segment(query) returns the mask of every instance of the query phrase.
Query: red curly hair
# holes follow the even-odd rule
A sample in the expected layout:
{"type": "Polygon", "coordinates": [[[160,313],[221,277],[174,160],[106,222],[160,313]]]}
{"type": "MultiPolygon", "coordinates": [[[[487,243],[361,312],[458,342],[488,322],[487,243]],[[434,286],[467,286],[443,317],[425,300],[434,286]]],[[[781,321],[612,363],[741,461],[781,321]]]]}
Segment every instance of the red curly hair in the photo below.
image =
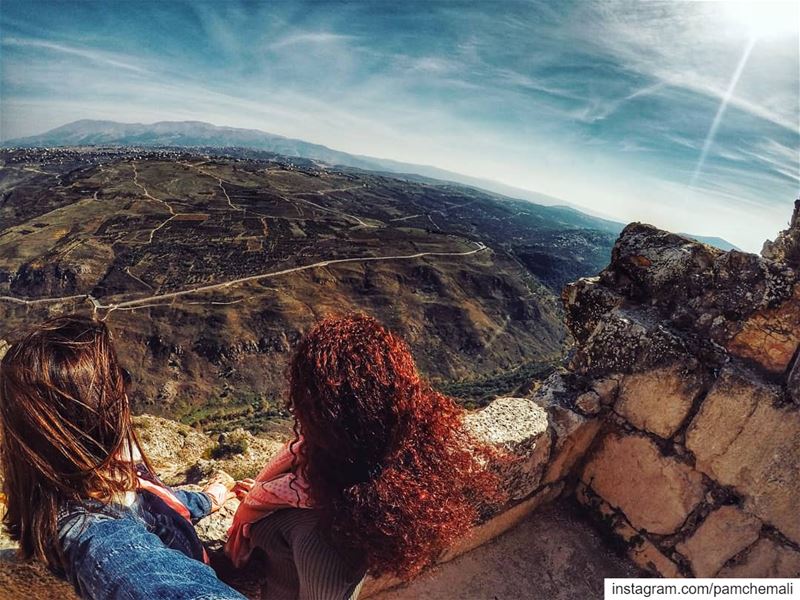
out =
{"type": "Polygon", "coordinates": [[[477,500],[497,497],[497,478],[482,466],[492,449],[473,443],[462,427],[463,410],[451,399],[435,391],[421,379],[407,344],[365,314],[323,320],[301,341],[290,366],[288,406],[305,441],[297,460],[308,482],[313,506],[322,511],[333,544],[342,551],[363,555],[368,570],[375,575],[389,573],[407,579],[434,562],[444,549],[468,530],[478,517],[477,500]]]}

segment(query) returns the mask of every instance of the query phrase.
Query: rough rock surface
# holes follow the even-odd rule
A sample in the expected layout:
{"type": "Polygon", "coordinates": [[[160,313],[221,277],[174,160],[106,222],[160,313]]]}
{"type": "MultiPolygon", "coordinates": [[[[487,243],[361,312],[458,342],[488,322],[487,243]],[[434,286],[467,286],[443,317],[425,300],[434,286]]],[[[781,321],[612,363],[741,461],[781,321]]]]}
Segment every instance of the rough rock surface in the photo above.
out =
{"type": "Polygon", "coordinates": [[[775,241],[766,241],[761,252],[763,257],[779,262],[784,262],[796,268],[800,268],[800,198],[795,203],[794,211],[788,228],[780,233],[775,241]]]}
{"type": "Polygon", "coordinates": [[[763,578],[796,578],[800,577],[800,553],[783,545],[766,538],[760,540],[752,547],[736,562],[726,567],[718,573],[718,577],[763,578]]]}
{"type": "Polygon", "coordinates": [[[728,343],[727,348],[731,354],[756,362],[769,372],[780,374],[786,370],[793,358],[800,339],[800,284],[796,284],[792,297],[777,306],[759,311],[744,322],[740,330],[728,343]]]}
{"type": "Polygon", "coordinates": [[[547,412],[529,399],[521,398],[499,398],[482,410],[467,415],[465,422],[467,432],[477,439],[495,446],[506,454],[510,459],[501,466],[503,486],[512,501],[518,501],[530,495],[540,484],[550,451],[547,412]]]}
{"type": "Polygon", "coordinates": [[[742,495],[746,509],[779,529],[796,543],[800,543],[800,524],[798,498],[800,487],[800,414],[793,405],[777,406],[781,391],[778,386],[756,383],[744,373],[725,370],[707,398],[689,428],[686,438],[687,447],[696,457],[697,468],[725,486],[731,486],[742,495]]]}
{"type": "Polygon", "coordinates": [[[637,428],[653,433],[663,438],[669,438],[676,432],[686,417],[695,399],[702,389],[702,377],[690,371],[680,364],[625,376],[620,383],[615,410],[637,428]]]}
{"type": "Polygon", "coordinates": [[[610,265],[597,277],[580,280],[566,287],[562,296],[576,347],[569,365],[572,399],[578,410],[595,409],[592,392],[614,411],[597,413],[605,422],[584,460],[576,496],[596,517],[599,526],[620,540],[632,558],[652,572],[666,576],[730,574],[773,575],[794,570],[800,537],[800,259],[800,201],[796,202],[791,225],[775,242],[766,244],[763,257],[736,251],[726,252],[640,223],[627,226],[615,245],[610,265]]]}
{"type": "Polygon", "coordinates": [[[672,534],[684,523],[689,514],[703,498],[704,488],[701,474],[685,464],[661,454],[657,446],[647,437],[611,434],[605,437],[600,448],[586,465],[581,474],[581,481],[613,506],[620,509],[635,527],[655,534],[672,534]]]}
{"type": "Polygon", "coordinates": [[[760,520],[734,506],[723,506],[710,514],[690,537],[675,549],[688,558],[695,576],[705,578],[713,577],[728,560],[752,544],[758,539],[762,524],[760,520]]]}
{"type": "Polygon", "coordinates": [[[134,422],[139,437],[145,451],[164,481],[171,485],[179,485],[185,483],[197,483],[205,479],[215,470],[222,470],[237,478],[249,477],[257,474],[268,458],[274,455],[289,437],[278,433],[256,436],[242,430],[238,433],[244,441],[242,451],[223,453],[215,458],[215,450],[219,448],[219,441],[200,431],[168,419],[149,415],[134,416],[134,422]]]}
{"type": "Polygon", "coordinates": [[[613,250],[611,265],[596,278],[583,279],[566,287],[563,294],[568,324],[578,343],[573,367],[576,371],[601,377],[614,373],[631,373],[669,361],[674,355],[689,354],[709,366],[721,365],[728,358],[725,349],[744,327],[748,319],[783,305],[794,296],[797,272],[786,264],[735,251],[725,252],[637,222],[625,228],[613,250]]]}

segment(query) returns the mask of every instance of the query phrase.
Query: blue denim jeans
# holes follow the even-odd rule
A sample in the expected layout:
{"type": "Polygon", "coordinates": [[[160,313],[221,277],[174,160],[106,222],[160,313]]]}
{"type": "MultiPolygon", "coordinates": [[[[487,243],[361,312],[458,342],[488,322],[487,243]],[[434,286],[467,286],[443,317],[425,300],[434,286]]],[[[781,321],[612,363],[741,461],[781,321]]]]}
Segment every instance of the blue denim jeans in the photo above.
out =
{"type": "MultiPolygon", "coordinates": [[[[243,596],[219,580],[213,570],[202,562],[202,547],[192,525],[156,496],[140,490],[132,506],[107,506],[93,505],[77,507],[65,512],[59,521],[59,537],[65,560],[67,578],[72,582],[81,598],[96,600],[245,600],[243,596]]],[[[201,493],[177,491],[176,495],[187,507],[194,520],[209,514],[211,506],[209,497],[201,493]]]]}

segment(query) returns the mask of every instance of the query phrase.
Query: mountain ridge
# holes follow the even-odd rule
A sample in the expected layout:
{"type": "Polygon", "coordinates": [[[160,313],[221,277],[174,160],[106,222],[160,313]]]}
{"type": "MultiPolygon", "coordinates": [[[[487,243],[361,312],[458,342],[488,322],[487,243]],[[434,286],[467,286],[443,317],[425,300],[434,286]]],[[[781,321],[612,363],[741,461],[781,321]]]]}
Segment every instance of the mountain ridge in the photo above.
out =
{"type": "MultiPolygon", "coordinates": [[[[393,177],[403,176],[413,180],[432,180],[469,186],[484,192],[488,191],[510,199],[521,199],[547,207],[567,209],[592,220],[584,226],[618,235],[625,225],[597,212],[556,197],[490,180],[470,176],[436,167],[350,153],[333,149],[327,146],[260,130],[218,125],[202,121],[159,121],[152,123],[126,123],[110,120],[80,119],[49,130],[41,134],[2,141],[0,147],[81,146],[133,146],[195,148],[200,147],[225,147],[261,150],[293,158],[302,158],[374,172],[385,173],[393,177]]],[[[722,238],[684,233],[688,237],[727,250],[739,248],[722,238]]]]}

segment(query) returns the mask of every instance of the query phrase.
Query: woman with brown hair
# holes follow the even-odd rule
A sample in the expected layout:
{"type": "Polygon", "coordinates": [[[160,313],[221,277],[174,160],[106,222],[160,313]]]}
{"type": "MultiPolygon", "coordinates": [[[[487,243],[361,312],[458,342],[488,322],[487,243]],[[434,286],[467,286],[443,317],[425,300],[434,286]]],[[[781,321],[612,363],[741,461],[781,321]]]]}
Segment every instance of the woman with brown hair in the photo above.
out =
{"type": "Polygon", "coordinates": [[[203,564],[205,553],[191,522],[217,509],[230,494],[225,486],[215,483],[202,492],[171,491],[158,480],[140,446],[133,426],[127,395],[127,374],[119,363],[106,325],[83,317],[62,317],[46,322],[11,346],[0,363],[0,465],[7,508],[2,522],[24,558],[35,557],[69,579],[82,598],[139,600],[182,599],[243,600],[242,596],[219,581],[210,567],[203,564]]]}
{"type": "Polygon", "coordinates": [[[290,365],[288,409],[294,415],[296,438],[248,485],[249,491],[236,514],[226,549],[236,565],[243,565],[254,548],[262,550],[269,561],[264,596],[276,600],[295,598],[356,598],[365,573],[409,578],[430,564],[476,521],[478,500],[497,497],[497,480],[481,464],[491,451],[476,445],[462,429],[463,411],[450,399],[430,388],[420,377],[407,344],[366,315],[325,319],[302,340],[290,365]]]}

